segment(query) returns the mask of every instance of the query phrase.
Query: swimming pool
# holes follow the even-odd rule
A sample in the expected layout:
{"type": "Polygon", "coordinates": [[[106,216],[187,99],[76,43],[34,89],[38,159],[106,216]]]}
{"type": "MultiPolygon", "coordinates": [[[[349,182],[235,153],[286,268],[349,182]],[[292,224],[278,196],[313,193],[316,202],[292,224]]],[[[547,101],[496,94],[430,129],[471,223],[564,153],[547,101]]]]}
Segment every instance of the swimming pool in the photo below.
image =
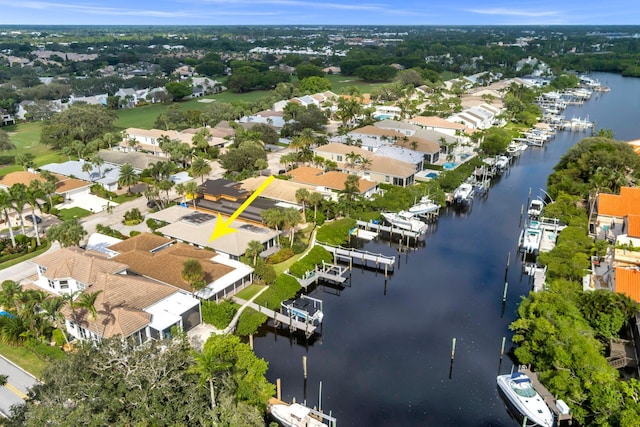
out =
{"type": "Polygon", "coordinates": [[[435,179],[438,175],[438,174],[434,172],[431,172],[425,175],[426,178],[435,179]]]}
{"type": "Polygon", "coordinates": [[[455,168],[456,167],[456,163],[450,162],[448,162],[443,164],[443,168],[446,170],[451,170],[455,168]]]}

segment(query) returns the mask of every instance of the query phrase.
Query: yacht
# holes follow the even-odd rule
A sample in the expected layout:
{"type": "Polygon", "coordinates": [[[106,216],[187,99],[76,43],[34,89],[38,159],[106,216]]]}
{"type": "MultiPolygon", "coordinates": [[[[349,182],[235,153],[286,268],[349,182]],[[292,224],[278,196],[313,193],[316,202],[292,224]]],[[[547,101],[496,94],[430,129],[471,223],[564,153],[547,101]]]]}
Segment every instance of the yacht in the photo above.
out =
{"type": "Polygon", "coordinates": [[[437,212],[440,208],[440,206],[427,196],[423,196],[420,201],[415,204],[409,208],[409,212],[415,215],[425,215],[430,213],[437,212]]]}
{"type": "Polygon", "coordinates": [[[414,217],[414,214],[408,211],[401,211],[396,213],[390,212],[382,212],[381,214],[386,221],[390,223],[394,227],[399,228],[420,234],[424,234],[427,230],[428,227],[427,224],[414,217]]]}
{"type": "Polygon", "coordinates": [[[327,424],[322,422],[314,416],[311,409],[298,403],[294,403],[290,405],[285,403],[278,403],[274,402],[269,404],[269,410],[272,417],[285,427],[327,427],[327,424]]]}
{"type": "Polygon", "coordinates": [[[470,203],[473,197],[474,189],[471,184],[465,182],[460,185],[454,192],[453,198],[453,202],[457,204],[463,204],[470,203]]]}
{"type": "Polygon", "coordinates": [[[497,375],[497,385],[511,404],[522,416],[526,418],[527,423],[522,425],[532,426],[551,427],[554,425],[554,418],[552,412],[542,398],[534,388],[529,377],[521,372],[514,372],[513,374],[497,375]]]}
{"type": "Polygon", "coordinates": [[[540,247],[542,239],[542,230],[538,221],[530,221],[529,225],[521,232],[520,238],[519,245],[522,250],[527,253],[537,253],[540,247]]]}
{"type": "Polygon", "coordinates": [[[542,213],[544,206],[545,205],[543,201],[539,199],[533,199],[531,201],[527,212],[530,219],[538,219],[542,213]]]}

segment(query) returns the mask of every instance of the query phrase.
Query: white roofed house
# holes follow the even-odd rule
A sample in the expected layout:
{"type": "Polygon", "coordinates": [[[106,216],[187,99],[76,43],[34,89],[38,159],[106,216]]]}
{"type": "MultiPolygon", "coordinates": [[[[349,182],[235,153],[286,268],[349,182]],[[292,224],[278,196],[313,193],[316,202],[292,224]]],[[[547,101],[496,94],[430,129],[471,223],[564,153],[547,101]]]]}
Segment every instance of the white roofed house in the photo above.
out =
{"type": "Polygon", "coordinates": [[[416,168],[414,164],[388,157],[379,156],[371,152],[356,146],[352,146],[338,143],[331,143],[326,145],[320,146],[314,150],[315,154],[326,159],[336,162],[339,170],[349,173],[355,173],[363,177],[363,179],[379,183],[387,183],[405,187],[414,183],[416,168]],[[367,159],[366,163],[362,161],[358,162],[358,157],[367,159]]]}
{"type": "Polygon", "coordinates": [[[418,126],[423,129],[435,131],[452,136],[462,134],[468,128],[463,124],[441,118],[437,116],[415,116],[407,120],[410,123],[418,126]]]}
{"type": "Polygon", "coordinates": [[[0,108],[0,126],[12,125],[15,124],[15,120],[12,114],[11,114],[6,110],[2,108],[0,108]]]}
{"type": "Polygon", "coordinates": [[[135,151],[143,151],[157,156],[166,157],[170,155],[160,148],[161,141],[165,137],[191,146],[192,142],[193,134],[184,133],[173,130],[147,129],[133,128],[127,128],[124,133],[124,137],[119,145],[119,149],[126,152],[135,151]]]}
{"type": "Polygon", "coordinates": [[[119,101],[120,107],[125,108],[131,108],[136,106],[138,102],[138,95],[135,89],[129,88],[122,88],[114,93],[114,97],[115,96],[119,97],[119,101]]]}

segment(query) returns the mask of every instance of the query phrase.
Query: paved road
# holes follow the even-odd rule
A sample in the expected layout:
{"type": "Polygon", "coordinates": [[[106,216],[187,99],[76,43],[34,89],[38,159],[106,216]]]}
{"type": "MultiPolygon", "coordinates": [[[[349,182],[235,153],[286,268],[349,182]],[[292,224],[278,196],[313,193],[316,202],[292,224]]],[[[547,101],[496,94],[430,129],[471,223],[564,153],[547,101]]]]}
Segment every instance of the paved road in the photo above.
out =
{"type": "Polygon", "coordinates": [[[6,385],[0,388],[0,414],[8,415],[10,411],[10,407],[15,404],[21,404],[29,391],[27,390],[38,382],[35,378],[0,355],[0,374],[8,375],[8,381],[6,385]]]}

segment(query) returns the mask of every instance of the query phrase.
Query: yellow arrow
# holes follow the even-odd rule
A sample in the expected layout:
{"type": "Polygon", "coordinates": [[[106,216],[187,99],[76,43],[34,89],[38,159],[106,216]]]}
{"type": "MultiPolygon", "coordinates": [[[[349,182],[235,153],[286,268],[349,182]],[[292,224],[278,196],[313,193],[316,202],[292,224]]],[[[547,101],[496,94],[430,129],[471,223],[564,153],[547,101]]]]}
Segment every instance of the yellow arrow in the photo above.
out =
{"type": "Polygon", "coordinates": [[[237,230],[230,227],[231,223],[236,220],[239,215],[256,199],[275,178],[273,176],[269,176],[254,192],[226,221],[222,221],[220,213],[218,215],[215,227],[209,241],[212,241],[225,235],[237,232],[237,230]]]}

